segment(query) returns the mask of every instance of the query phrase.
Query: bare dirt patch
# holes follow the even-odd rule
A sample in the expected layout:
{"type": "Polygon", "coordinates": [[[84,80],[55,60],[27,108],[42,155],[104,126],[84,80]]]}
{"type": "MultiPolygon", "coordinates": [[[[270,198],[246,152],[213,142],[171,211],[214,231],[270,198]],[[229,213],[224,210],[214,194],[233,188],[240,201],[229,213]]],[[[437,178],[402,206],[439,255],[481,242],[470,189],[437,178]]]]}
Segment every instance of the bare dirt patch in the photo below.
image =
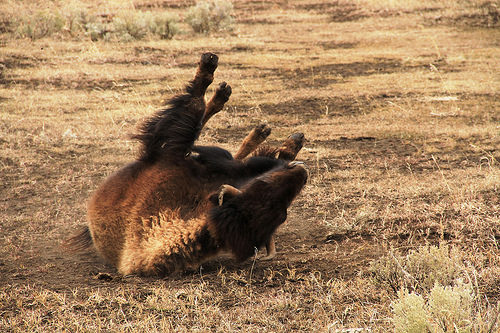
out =
{"type": "Polygon", "coordinates": [[[359,43],[345,42],[340,42],[326,41],[328,42],[323,42],[319,43],[325,50],[338,49],[348,49],[355,48],[358,44],[359,43]]]}
{"type": "Polygon", "coordinates": [[[53,77],[45,79],[28,79],[13,77],[0,78],[0,85],[5,85],[6,87],[21,86],[26,89],[41,90],[47,89],[54,90],[63,90],[70,89],[91,91],[94,90],[130,90],[135,86],[142,84],[148,84],[155,81],[163,81],[165,78],[155,79],[136,79],[132,78],[112,80],[113,79],[104,79],[100,78],[91,80],[85,79],[85,75],[81,75],[81,78],[71,78],[53,77]]]}
{"type": "MultiPolygon", "coordinates": [[[[324,86],[354,77],[367,76],[379,74],[389,74],[401,72],[415,71],[429,69],[432,62],[428,63],[414,64],[404,64],[401,60],[397,59],[377,58],[372,61],[332,64],[328,64],[297,69],[282,73],[284,81],[294,85],[303,85],[324,86]]],[[[457,67],[451,66],[442,60],[438,60],[434,66],[438,66],[440,71],[446,73],[460,71],[457,67]]]]}
{"type": "Polygon", "coordinates": [[[260,109],[266,114],[293,115],[304,121],[308,121],[315,120],[321,117],[334,117],[353,116],[360,113],[367,114],[375,107],[381,103],[394,97],[386,94],[371,96],[361,95],[353,96],[331,97],[322,99],[313,97],[307,98],[296,99],[292,102],[287,102],[272,104],[263,103],[259,105],[260,109]]]}
{"type": "Polygon", "coordinates": [[[1,58],[0,64],[4,66],[4,67],[8,69],[23,68],[27,68],[34,67],[38,66],[46,60],[34,57],[26,56],[16,54],[13,55],[8,55],[1,58]]]}
{"type": "Polygon", "coordinates": [[[411,14],[416,12],[420,13],[435,12],[440,10],[442,8],[436,7],[419,8],[418,10],[392,9],[388,6],[388,8],[378,9],[362,7],[362,6],[354,2],[344,1],[335,1],[331,2],[320,2],[301,4],[299,4],[294,7],[309,11],[313,11],[319,14],[328,15],[331,21],[339,23],[357,21],[371,17],[377,17],[384,18],[403,15],[407,14],[411,14]]]}
{"type": "MultiPolygon", "coordinates": [[[[243,64],[234,63],[230,66],[236,69],[256,69],[255,75],[261,78],[271,80],[280,80],[290,89],[301,87],[324,87],[333,84],[343,82],[351,78],[383,74],[389,74],[409,72],[428,71],[434,70],[443,73],[449,73],[460,72],[463,64],[450,64],[444,59],[429,59],[429,61],[420,62],[406,63],[399,59],[389,58],[374,58],[373,60],[342,63],[336,63],[298,67],[293,69],[272,69],[260,67],[253,67],[243,64]]],[[[339,47],[349,48],[354,47],[354,45],[344,45],[339,47]]],[[[332,47],[331,43],[326,43],[327,47],[332,47]]]]}
{"type": "Polygon", "coordinates": [[[427,19],[425,23],[429,25],[441,25],[454,26],[462,28],[487,28],[491,29],[500,27],[500,11],[496,8],[489,11],[486,7],[486,11],[482,13],[468,14],[470,13],[452,16],[438,15],[427,19]]]}

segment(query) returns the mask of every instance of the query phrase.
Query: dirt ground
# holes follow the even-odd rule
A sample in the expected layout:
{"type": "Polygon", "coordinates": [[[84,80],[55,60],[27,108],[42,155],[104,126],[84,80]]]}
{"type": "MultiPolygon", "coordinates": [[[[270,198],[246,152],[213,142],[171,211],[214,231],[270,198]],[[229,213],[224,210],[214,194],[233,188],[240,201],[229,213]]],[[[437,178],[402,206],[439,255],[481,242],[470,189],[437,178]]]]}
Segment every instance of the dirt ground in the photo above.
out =
{"type": "MultiPolygon", "coordinates": [[[[1,329],[41,331],[53,329],[79,331],[165,330],[236,331],[331,331],[354,328],[380,332],[393,329],[391,303],[398,297],[392,290],[374,284],[371,263],[397,251],[403,255],[422,246],[448,244],[458,249],[469,272],[474,271],[478,293],[494,306],[500,299],[500,170],[500,59],[500,24],[487,10],[465,7],[450,8],[437,0],[401,7],[373,5],[370,1],[346,2],[302,1],[235,1],[235,31],[205,35],[181,34],[170,40],[146,40],[123,43],[88,40],[84,38],[53,37],[38,40],[14,39],[3,33],[0,48],[0,283],[3,292],[0,298],[1,329]],[[265,122],[274,130],[266,142],[274,146],[295,131],[305,132],[307,141],[298,158],[307,164],[311,180],[289,210],[288,221],[276,232],[277,257],[271,261],[250,260],[239,265],[228,259],[217,259],[203,265],[198,272],[183,272],[164,279],[122,277],[94,253],[67,254],[59,244],[86,223],[86,200],[103,179],[135,157],[137,145],[130,137],[140,122],[181,89],[194,73],[198,57],[203,50],[217,53],[221,60],[214,83],[227,80],[234,92],[225,109],[210,121],[198,142],[219,145],[234,152],[243,138],[255,125],[265,122]],[[162,293],[175,305],[141,307],[162,293]]],[[[135,1],[135,10],[170,10],[179,14],[194,3],[186,1],[135,1]]]]}

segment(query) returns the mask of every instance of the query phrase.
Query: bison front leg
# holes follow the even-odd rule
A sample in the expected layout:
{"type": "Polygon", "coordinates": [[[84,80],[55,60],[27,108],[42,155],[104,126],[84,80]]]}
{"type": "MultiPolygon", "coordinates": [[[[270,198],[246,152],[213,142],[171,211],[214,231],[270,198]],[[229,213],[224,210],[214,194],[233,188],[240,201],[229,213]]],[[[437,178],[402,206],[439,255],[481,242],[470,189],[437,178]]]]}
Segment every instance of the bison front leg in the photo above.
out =
{"type": "Polygon", "coordinates": [[[204,127],[208,120],[214,115],[223,109],[224,105],[228,101],[232,91],[231,87],[225,82],[220,83],[213,96],[207,104],[206,107],[202,123],[202,127],[204,127]]]}
{"type": "Polygon", "coordinates": [[[206,91],[208,87],[213,81],[214,77],[214,73],[218,65],[218,56],[212,53],[208,52],[202,54],[195,77],[191,82],[191,84],[188,88],[188,92],[194,97],[204,97],[206,91]]]}
{"type": "Polygon", "coordinates": [[[267,255],[261,258],[261,260],[269,260],[273,259],[276,255],[277,253],[275,245],[275,241],[274,236],[273,234],[267,243],[266,241],[265,247],[266,246],[267,255]]]}
{"type": "Polygon", "coordinates": [[[234,156],[234,159],[241,160],[248,156],[251,153],[269,136],[271,132],[271,128],[265,124],[261,124],[254,128],[247,136],[243,141],[238,151],[234,156]]]}

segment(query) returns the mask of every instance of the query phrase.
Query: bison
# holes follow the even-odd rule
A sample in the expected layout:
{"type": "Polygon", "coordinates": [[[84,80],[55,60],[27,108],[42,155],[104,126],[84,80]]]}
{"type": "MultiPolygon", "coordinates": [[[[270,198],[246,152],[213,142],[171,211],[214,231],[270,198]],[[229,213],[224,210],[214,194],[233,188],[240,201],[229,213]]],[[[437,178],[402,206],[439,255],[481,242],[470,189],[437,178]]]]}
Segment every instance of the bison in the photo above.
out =
{"type": "Polygon", "coordinates": [[[231,94],[231,87],[224,82],[219,85],[211,99],[206,104],[204,94],[213,80],[213,75],[218,63],[218,57],[212,53],[203,53],[195,77],[187,86],[184,94],[172,98],[166,107],[144,122],[135,138],[142,144],[138,158],[107,178],[91,197],[88,204],[88,226],[79,234],[67,240],[65,246],[74,250],[93,246],[102,257],[123,275],[136,274],[150,276],[164,276],[174,272],[197,267],[203,262],[223,252],[229,252],[237,261],[244,261],[255,253],[255,249],[266,246],[269,258],[275,254],[273,235],[277,228],[286,220],[288,207],[306,183],[307,173],[301,163],[293,161],[303,144],[304,136],[300,133],[293,134],[278,148],[258,147],[270,133],[270,128],[265,125],[258,126],[249,133],[234,157],[228,151],[218,147],[194,145],[203,127],[212,116],[221,110],[231,94]]]}

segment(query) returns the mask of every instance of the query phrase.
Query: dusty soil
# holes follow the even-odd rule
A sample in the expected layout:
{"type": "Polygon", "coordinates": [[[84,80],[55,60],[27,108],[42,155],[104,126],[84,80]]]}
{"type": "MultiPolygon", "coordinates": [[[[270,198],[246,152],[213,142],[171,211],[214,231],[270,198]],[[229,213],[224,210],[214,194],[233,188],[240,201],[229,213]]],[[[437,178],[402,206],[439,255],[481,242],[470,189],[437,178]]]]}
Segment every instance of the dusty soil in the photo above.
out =
{"type": "MultiPolygon", "coordinates": [[[[498,76],[499,34],[496,19],[481,9],[473,13],[451,13],[443,8],[397,9],[362,8],[339,1],[333,4],[317,1],[236,1],[235,9],[238,31],[228,35],[181,36],[171,41],[147,41],[116,45],[46,39],[35,43],[5,39],[6,51],[0,57],[0,115],[0,175],[0,287],[15,291],[27,285],[68,295],[74,290],[135,290],[138,302],[151,295],[151,288],[160,286],[177,291],[203,282],[226,291],[221,279],[226,276],[234,282],[233,288],[251,286],[252,294],[263,298],[291,284],[297,289],[318,273],[324,281],[371,285],[370,263],[395,249],[403,253],[420,246],[445,242],[459,247],[480,273],[495,270],[500,252],[500,197],[498,183],[500,101],[498,76]],[[139,123],[182,87],[193,74],[198,54],[207,49],[219,53],[221,62],[215,82],[227,80],[235,92],[224,111],[212,119],[200,140],[235,151],[243,137],[258,123],[267,122],[274,130],[267,143],[276,145],[292,132],[303,131],[308,141],[298,158],[306,162],[311,176],[308,186],[289,210],[288,221],[277,231],[277,257],[271,261],[252,260],[238,264],[226,258],[205,263],[198,272],[182,272],[162,280],[120,276],[93,252],[72,255],[64,252],[59,244],[85,223],[85,204],[90,194],[107,175],[134,159],[137,146],[129,139],[139,123]],[[438,47],[428,41],[434,38],[438,47]]],[[[383,294],[348,295],[335,301],[338,306],[329,319],[342,318],[339,325],[352,328],[353,323],[381,331],[390,327],[390,303],[396,295],[378,290],[383,294]],[[341,315],[353,306],[378,308],[376,318],[341,315]]],[[[479,289],[493,304],[500,299],[499,279],[484,273],[480,278],[479,289]]],[[[141,1],[136,8],[185,10],[192,1],[141,1]]],[[[243,302],[230,294],[216,301],[221,309],[231,311],[243,302]]],[[[0,313],[13,318],[21,311],[13,300],[1,304],[0,313]]]]}

